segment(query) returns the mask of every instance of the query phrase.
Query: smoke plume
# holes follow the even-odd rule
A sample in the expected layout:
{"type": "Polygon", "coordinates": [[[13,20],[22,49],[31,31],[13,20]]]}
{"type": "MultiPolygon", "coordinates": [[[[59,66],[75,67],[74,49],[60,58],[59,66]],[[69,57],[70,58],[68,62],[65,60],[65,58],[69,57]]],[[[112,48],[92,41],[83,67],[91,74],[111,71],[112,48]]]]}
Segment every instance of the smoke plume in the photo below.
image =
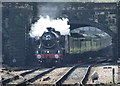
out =
{"type": "Polygon", "coordinates": [[[40,15],[40,19],[36,22],[33,24],[32,23],[31,29],[29,35],[30,33],[30,37],[34,37],[33,38],[42,36],[43,33],[48,31],[47,30],[46,28],[49,27],[51,27],[55,29],[56,31],[60,31],[61,35],[69,35],[70,28],[69,30],[70,25],[66,24],[68,23],[68,19],[66,18],[58,19],[54,20],[56,19],[50,19],[49,15],[48,17],[47,15],[46,18],[45,18],[41,16],[40,15]]]}

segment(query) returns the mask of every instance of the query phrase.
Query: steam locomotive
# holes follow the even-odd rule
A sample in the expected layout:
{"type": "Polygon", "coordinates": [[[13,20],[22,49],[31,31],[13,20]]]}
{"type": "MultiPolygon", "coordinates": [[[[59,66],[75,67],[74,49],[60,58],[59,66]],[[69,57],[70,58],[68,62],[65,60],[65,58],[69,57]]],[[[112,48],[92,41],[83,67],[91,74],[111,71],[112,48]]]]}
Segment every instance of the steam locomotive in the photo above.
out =
{"type": "Polygon", "coordinates": [[[59,31],[55,31],[55,29],[50,27],[46,29],[48,30],[48,32],[44,32],[40,39],[40,44],[37,46],[36,51],[36,55],[35,53],[37,60],[38,58],[39,63],[44,64],[45,62],[45,65],[54,64],[56,65],[60,64],[61,61],[66,63],[79,62],[79,61],[82,62],[89,60],[88,58],[92,56],[92,57],[97,58],[94,56],[106,57],[107,54],[109,49],[108,47],[112,45],[111,37],[105,34],[103,35],[96,35],[88,36],[83,34],[83,36],[75,37],[67,35],[66,35],[62,37],[62,36],[59,31]],[[100,52],[100,55],[95,55],[94,52],[102,50],[104,48],[105,48],[106,54],[106,55],[102,54],[101,53],[103,52],[100,52]]]}
{"type": "Polygon", "coordinates": [[[55,29],[50,27],[47,28],[48,32],[44,32],[39,41],[40,41],[40,44],[37,46],[36,50],[36,54],[35,55],[39,62],[39,63],[43,64],[47,63],[45,64],[50,64],[48,63],[53,64],[54,62],[54,64],[58,63],[56,64],[60,64],[61,59],[62,61],[63,56],[63,52],[61,48],[63,48],[60,46],[62,46],[60,42],[61,36],[60,32],[59,31],[55,31],[55,29]]]}

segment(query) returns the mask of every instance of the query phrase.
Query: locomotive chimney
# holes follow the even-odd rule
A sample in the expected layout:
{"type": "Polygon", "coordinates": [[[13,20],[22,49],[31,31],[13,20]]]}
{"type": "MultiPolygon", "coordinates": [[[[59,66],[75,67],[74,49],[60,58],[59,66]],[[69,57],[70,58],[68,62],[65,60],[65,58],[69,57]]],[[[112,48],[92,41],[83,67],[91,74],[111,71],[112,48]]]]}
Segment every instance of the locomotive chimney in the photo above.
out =
{"type": "Polygon", "coordinates": [[[51,31],[55,32],[55,29],[51,27],[47,27],[47,30],[51,32],[51,31]]]}

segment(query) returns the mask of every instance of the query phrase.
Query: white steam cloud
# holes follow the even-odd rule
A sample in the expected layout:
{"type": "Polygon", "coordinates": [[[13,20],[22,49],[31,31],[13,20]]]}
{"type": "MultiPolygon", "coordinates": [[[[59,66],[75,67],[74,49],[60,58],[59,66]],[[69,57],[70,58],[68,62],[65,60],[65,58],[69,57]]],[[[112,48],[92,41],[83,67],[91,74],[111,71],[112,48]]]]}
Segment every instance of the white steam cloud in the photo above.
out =
{"type": "Polygon", "coordinates": [[[42,36],[42,34],[46,31],[47,33],[47,29],[45,28],[50,27],[51,27],[55,29],[56,31],[60,31],[61,35],[69,35],[70,29],[69,30],[70,25],[67,24],[68,20],[67,18],[58,19],[54,20],[50,19],[50,17],[49,16],[45,17],[47,18],[41,17],[40,18],[35,24],[32,24],[31,29],[29,35],[30,33],[30,36],[34,38],[34,37],[38,37],[42,36]]]}

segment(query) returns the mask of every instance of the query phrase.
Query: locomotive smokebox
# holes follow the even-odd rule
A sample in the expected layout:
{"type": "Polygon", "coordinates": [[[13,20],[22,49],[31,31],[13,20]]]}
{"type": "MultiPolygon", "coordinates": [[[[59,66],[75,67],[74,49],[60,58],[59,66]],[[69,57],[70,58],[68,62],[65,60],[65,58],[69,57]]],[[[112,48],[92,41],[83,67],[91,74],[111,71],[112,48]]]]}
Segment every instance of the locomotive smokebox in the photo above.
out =
{"type": "Polygon", "coordinates": [[[45,28],[49,31],[48,32],[44,32],[41,38],[41,42],[43,46],[43,47],[48,48],[52,48],[56,46],[57,46],[57,40],[59,40],[60,34],[60,32],[59,31],[55,31],[55,29],[51,27],[47,27],[49,28],[45,28]]]}

